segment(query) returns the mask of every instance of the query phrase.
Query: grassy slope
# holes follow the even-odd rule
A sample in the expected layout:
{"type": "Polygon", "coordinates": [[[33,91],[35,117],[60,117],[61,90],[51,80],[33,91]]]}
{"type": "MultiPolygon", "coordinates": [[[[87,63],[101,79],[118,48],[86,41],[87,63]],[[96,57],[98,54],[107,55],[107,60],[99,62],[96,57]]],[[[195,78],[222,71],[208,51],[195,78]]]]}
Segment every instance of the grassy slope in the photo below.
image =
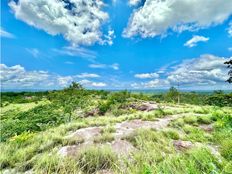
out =
{"type": "MultiPolygon", "coordinates": [[[[148,113],[144,112],[134,111],[130,114],[124,114],[117,116],[109,112],[104,116],[99,116],[84,118],[77,118],[68,123],[61,123],[61,125],[46,129],[39,132],[25,132],[17,136],[13,136],[6,141],[0,144],[0,148],[3,153],[0,154],[0,158],[1,170],[14,169],[13,171],[23,172],[31,169],[36,173],[77,173],[80,171],[87,173],[93,173],[99,170],[108,168],[118,173],[198,173],[230,173],[232,166],[232,136],[230,123],[232,115],[231,108],[218,108],[207,106],[202,107],[191,105],[177,105],[169,104],[170,108],[162,111],[153,111],[148,113]],[[194,115],[180,118],[172,122],[167,129],[159,131],[148,129],[143,129],[139,130],[132,136],[127,138],[138,150],[130,155],[130,160],[124,159],[124,165],[121,164],[122,159],[118,159],[109,147],[99,148],[97,146],[87,149],[74,158],[70,159],[57,156],[57,152],[61,146],[71,145],[82,141],[63,138],[70,132],[82,128],[92,126],[106,126],[104,136],[97,139],[96,143],[108,141],[112,140],[110,133],[114,131],[112,127],[118,122],[135,119],[152,120],[169,115],[179,113],[192,113],[194,115]],[[184,151],[176,151],[172,143],[174,139],[188,140],[194,142],[201,142],[203,146],[184,151]],[[206,145],[219,146],[219,151],[221,155],[220,160],[210,152],[206,145]],[[213,124],[214,129],[210,133],[203,131],[198,126],[202,124],[213,124]],[[204,114],[197,118],[194,114],[204,114]]],[[[32,108],[36,106],[33,104],[24,104],[32,108]]],[[[24,112],[25,108],[21,108],[16,112],[24,112]]],[[[9,111],[9,109],[3,108],[4,109],[9,111]]]]}

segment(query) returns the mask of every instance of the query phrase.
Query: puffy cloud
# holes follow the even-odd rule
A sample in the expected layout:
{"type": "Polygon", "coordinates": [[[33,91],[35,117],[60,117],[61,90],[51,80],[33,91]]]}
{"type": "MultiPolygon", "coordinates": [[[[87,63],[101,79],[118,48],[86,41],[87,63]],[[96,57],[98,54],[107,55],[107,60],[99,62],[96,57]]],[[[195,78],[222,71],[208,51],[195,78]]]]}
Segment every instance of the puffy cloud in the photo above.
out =
{"type": "MultiPolygon", "coordinates": [[[[228,70],[224,62],[232,58],[217,57],[213,55],[205,54],[197,58],[184,60],[184,61],[177,65],[168,69],[165,69],[165,73],[161,77],[152,79],[152,80],[144,82],[140,82],[132,83],[131,86],[133,88],[167,88],[171,86],[174,86],[178,84],[183,88],[197,87],[199,90],[199,85],[203,89],[230,89],[225,81],[228,79],[228,70]]],[[[147,76],[149,77],[149,75],[144,75],[147,76]]]]}
{"type": "Polygon", "coordinates": [[[176,66],[172,72],[169,72],[169,74],[167,78],[169,82],[173,84],[177,84],[178,82],[182,84],[193,85],[207,85],[220,83],[224,83],[227,78],[228,78],[226,65],[224,65],[224,62],[230,58],[219,57],[212,55],[203,55],[198,58],[187,60],[176,66]]]}
{"type": "Polygon", "coordinates": [[[38,88],[45,88],[57,86],[61,86],[62,87],[67,85],[73,80],[72,77],[68,76],[63,76],[63,77],[56,74],[51,74],[45,71],[26,71],[24,67],[17,65],[9,67],[4,64],[0,64],[1,70],[1,80],[2,84],[1,84],[3,88],[22,88],[26,87],[33,88],[31,87],[38,88]]]}
{"type": "Polygon", "coordinates": [[[78,75],[76,75],[76,77],[81,78],[96,78],[101,77],[97,74],[86,73],[82,73],[78,75]]]}
{"type": "Polygon", "coordinates": [[[134,11],[131,16],[126,29],[124,30],[123,35],[125,37],[132,37],[138,35],[144,38],[157,36],[160,35],[164,35],[170,30],[177,32],[198,30],[199,29],[205,28],[223,23],[232,13],[232,1],[224,0],[146,0],[143,6],[134,11]]]}
{"type": "MultiPolygon", "coordinates": [[[[108,35],[105,37],[100,30],[101,30],[103,24],[107,21],[109,17],[108,13],[104,12],[102,9],[105,5],[102,1],[90,0],[86,1],[82,0],[38,0],[34,1],[28,0],[19,0],[16,2],[12,0],[8,3],[17,18],[25,22],[30,25],[43,30],[49,34],[54,35],[63,35],[65,39],[69,41],[73,44],[80,45],[91,45],[97,43],[103,44],[107,42],[112,39],[107,37],[112,37],[112,31],[109,31],[108,35]]],[[[111,41],[108,43],[111,44],[111,41]]]]}
{"type": "Polygon", "coordinates": [[[129,0],[129,4],[130,6],[134,6],[138,5],[141,1],[142,0],[129,0]]]}
{"type": "Polygon", "coordinates": [[[139,89],[148,88],[146,89],[153,88],[168,88],[170,84],[169,84],[168,80],[162,79],[153,79],[155,80],[151,80],[147,82],[140,82],[132,83],[131,86],[132,88],[139,89]]]}
{"type": "Polygon", "coordinates": [[[90,64],[89,66],[90,68],[101,69],[111,68],[115,70],[119,70],[119,64],[118,63],[114,63],[110,65],[97,63],[93,63],[95,64],[90,64]]]}
{"type": "Polygon", "coordinates": [[[208,37],[200,36],[196,35],[194,36],[183,45],[189,47],[193,47],[197,46],[197,43],[200,42],[206,42],[210,39],[208,37]]]}
{"type": "Polygon", "coordinates": [[[80,80],[82,81],[78,82],[85,86],[92,87],[103,87],[107,86],[106,83],[100,82],[94,82],[84,79],[85,80],[80,80]]]}
{"type": "Polygon", "coordinates": [[[159,76],[159,74],[155,73],[143,73],[141,74],[135,74],[134,77],[142,79],[154,78],[158,78],[159,76]]]}
{"type": "MultiPolygon", "coordinates": [[[[25,70],[25,68],[19,65],[12,66],[10,67],[4,64],[0,64],[0,72],[1,88],[6,89],[21,89],[25,88],[34,89],[47,89],[62,88],[67,86],[73,81],[78,81],[77,78],[82,78],[87,77],[85,78],[101,77],[96,74],[81,73],[83,74],[79,75],[69,76],[63,76],[45,71],[29,71],[25,70]]],[[[106,86],[106,84],[101,82],[95,82],[84,79],[78,82],[82,83],[85,87],[102,87],[106,86]]]]}
{"type": "Polygon", "coordinates": [[[0,28],[0,37],[11,38],[15,38],[15,36],[13,34],[6,31],[2,28],[0,28]]]}

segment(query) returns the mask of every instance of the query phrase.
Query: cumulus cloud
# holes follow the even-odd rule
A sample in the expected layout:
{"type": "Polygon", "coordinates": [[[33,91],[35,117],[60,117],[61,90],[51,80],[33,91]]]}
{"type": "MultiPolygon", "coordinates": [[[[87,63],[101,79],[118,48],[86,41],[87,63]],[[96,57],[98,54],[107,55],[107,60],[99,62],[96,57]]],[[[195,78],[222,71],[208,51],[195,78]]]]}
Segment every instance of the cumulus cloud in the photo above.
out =
{"type": "Polygon", "coordinates": [[[212,55],[203,55],[198,58],[187,60],[176,66],[172,72],[170,72],[167,78],[169,82],[173,84],[177,84],[178,82],[182,84],[193,84],[197,85],[204,84],[210,85],[211,84],[215,84],[223,82],[224,83],[227,78],[228,78],[227,73],[228,70],[224,64],[225,61],[229,60],[229,58],[220,57],[212,55]]]}
{"type": "Polygon", "coordinates": [[[208,27],[221,24],[232,14],[232,1],[224,0],[146,0],[143,6],[134,11],[131,16],[129,20],[128,25],[126,29],[124,29],[123,36],[126,37],[131,37],[139,35],[144,38],[157,36],[160,35],[165,35],[169,31],[180,32],[188,30],[189,31],[197,30],[208,27]]]}
{"type": "Polygon", "coordinates": [[[118,63],[114,63],[110,65],[97,63],[93,63],[95,64],[90,64],[89,67],[91,68],[98,69],[102,69],[111,68],[115,70],[119,70],[119,64],[118,63]]]}
{"type": "Polygon", "coordinates": [[[0,64],[0,72],[1,88],[6,89],[22,89],[26,88],[33,89],[47,89],[62,88],[68,86],[72,81],[76,81],[80,83],[81,83],[86,87],[101,87],[106,86],[106,84],[102,82],[95,82],[84,79],[80,81],[78,81],[78,78],[89,78],[100,77],[99,75],[95,74],[93,74],[83,73],[79,75],[67,76],[63,76],[45,71],[29,71],[25,70],[25,68],[20,65],[10,66],[8,66],[4,64],[0,64]]]}
{"type": "Polygon", "coordinates": [[[135,74],[134,77],[142,79],[156,78],[160,77],[159,76],[159,74],[155,73],[144,73],[140,74],[135,74]]]}
{"type": "Polygon", "coordinates": [[[148,88],[146,89],[153,88],[168,88],[170,84],[168,81],[169,80],[161,79],[153,79],[155,80],[151,80],[147,82],[140,82],[132,83],[131,86],[132,88],[139,89],[148,88]]]}
{"type": "Polygon", "coordinates": [[[129,4],[130,6],[134,6],[138,5],[141,1],[142,0],[129,0],[129,4]]]}
{"type": "Polygon", "coordinates": [[[1,64],[0,73],[1,71],[1,80],[2,84],[1,84],[3,88],[15,88],[22,87],[20,88],[33,87],[37,87],[39,88],[44,86],[45,85],[47,87],[57,85],[64,85],[64,76],[63,79],[62,84],[58,83],[61,81],[57,80],[61,77],[60,76],[53,74],[49,74],[48,72],[44,71],[26,71],[25,68],[19,65],[17,65],[9,67],[4,64],[1,64]]]}
{"type": "Polygon", "coordinates": [[[106,83],[100,82],[93,82],[89,80],[83,79],[85,80],[80,80],[82,81],[78,82],[85,86],[92,87],[103,87],[107,86],[106,83]]]}
{"type": "MultiPolygon", "coordinates": [[[[106,37],[101,31],[102,25],[107,21],[109,17],[108,13],[107,13],[102,10],[105,5],[102,1],[90,0],[86,1],[82,0],[59,0],[61,1],[53,0],[38,0],[34,1],[28,0],[22,0],[16,1],[10,0],[9,5],[14,13],[16,18],[21,20],[28,24],[44,31],[51,35],[62,35],[65,39],[73,44],[78,45],[91,45],[95,43],[105,44],[109,42],[107,41],[112,39],[107,37],[113,37],[111,30],[108,34],[106,37]]],[[[111,44],[110,40],[109,44],[111,44]]]]}
{"type": "Polygon", "coordinates": [[[2,28],[0,28],[0,37],[10,38],[11,38],[11,39],[16,37],[11,33],[6,31],[2,28]]]}
{"type": "MultiPolygon", "coordinates": [[[[187,87],[197,87],[201,86],[205,89],[209,89],[213,87],[218,87],[227,89],[228,87],[225,81],[229,78],[227,74],[228,70],[224,62],[232,58],[220,57],[208,54],[204,54],[197,58],[184,60],[184,61],[168,70],[165,70],[165,75],[158,78],[155,78],[149,81],[132,83],[131,86],[133,88],[166,88],[180,84],[182,88],[187,87]]],[[[149,75],[145,75],[145,77],[148,76],[149,75]]]]}
{"type": "Polygon", "coordinates": [[[200,36],[196,35],[194,36],[183,45],[189,47],[193,47],[197,46],[197,43],[200,42],[206,42],[210,39],[208,37],[200,36]]]}

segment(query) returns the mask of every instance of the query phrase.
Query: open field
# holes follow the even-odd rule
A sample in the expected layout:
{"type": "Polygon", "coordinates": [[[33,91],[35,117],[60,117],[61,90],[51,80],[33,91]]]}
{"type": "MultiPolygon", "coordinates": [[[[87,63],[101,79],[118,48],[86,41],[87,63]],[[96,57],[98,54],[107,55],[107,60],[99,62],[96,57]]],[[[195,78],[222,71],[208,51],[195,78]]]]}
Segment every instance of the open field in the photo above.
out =
{"type": "Polygon", "coordinates": [[[20,97],[14,102],[12,101],[6,104],[7,100],[6,95],[1,108],[1,144],[0,165],[2,173],[99,173],[103,174],[122,173],[137,173],[141,174],[160,173],[200,173],[231,173],[232,169],[232,111],[231,107],[222,107],[206,105],[195,105],[183,103],[177,104],[173,102],[156,101],[145,97],[140,94],[131,94],[125,91],[121,92],[111,93],[103,91],[92,91],[68,89],[60,91],[54,91],[37,98],[36,101],[30,97],[26,96],[27,100],[21,103],[21,98],[25,99],[25,95],[20,97]]]}

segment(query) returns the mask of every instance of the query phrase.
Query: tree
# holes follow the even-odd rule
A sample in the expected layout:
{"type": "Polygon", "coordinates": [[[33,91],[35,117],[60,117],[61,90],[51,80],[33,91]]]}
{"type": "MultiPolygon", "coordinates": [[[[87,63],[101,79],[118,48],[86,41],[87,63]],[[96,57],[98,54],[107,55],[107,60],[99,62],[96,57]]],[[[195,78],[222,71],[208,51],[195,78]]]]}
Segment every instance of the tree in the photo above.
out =
{"type": "Polygon", "coordinates": [[[179,101],[179,94],[178,90],[174,87],[171,87],[167,93],[166,96],[167,99],[171,101],[179,101]]]}
{"type": "Polygon", "coordinates": [[[70,86],[69,85],[68,89],[74,89],[79,90],[84,89],[82,85],[76,82],[72,82],[70,86]]]}
{"type": "Polygon", "coordinates": [[[228,78],[227,82],[232,83],[232,59],[230,60],[225,62],[224,64],[226,64],[229,69],[228,76],[229,74],[229,80],[228,78]]]}

